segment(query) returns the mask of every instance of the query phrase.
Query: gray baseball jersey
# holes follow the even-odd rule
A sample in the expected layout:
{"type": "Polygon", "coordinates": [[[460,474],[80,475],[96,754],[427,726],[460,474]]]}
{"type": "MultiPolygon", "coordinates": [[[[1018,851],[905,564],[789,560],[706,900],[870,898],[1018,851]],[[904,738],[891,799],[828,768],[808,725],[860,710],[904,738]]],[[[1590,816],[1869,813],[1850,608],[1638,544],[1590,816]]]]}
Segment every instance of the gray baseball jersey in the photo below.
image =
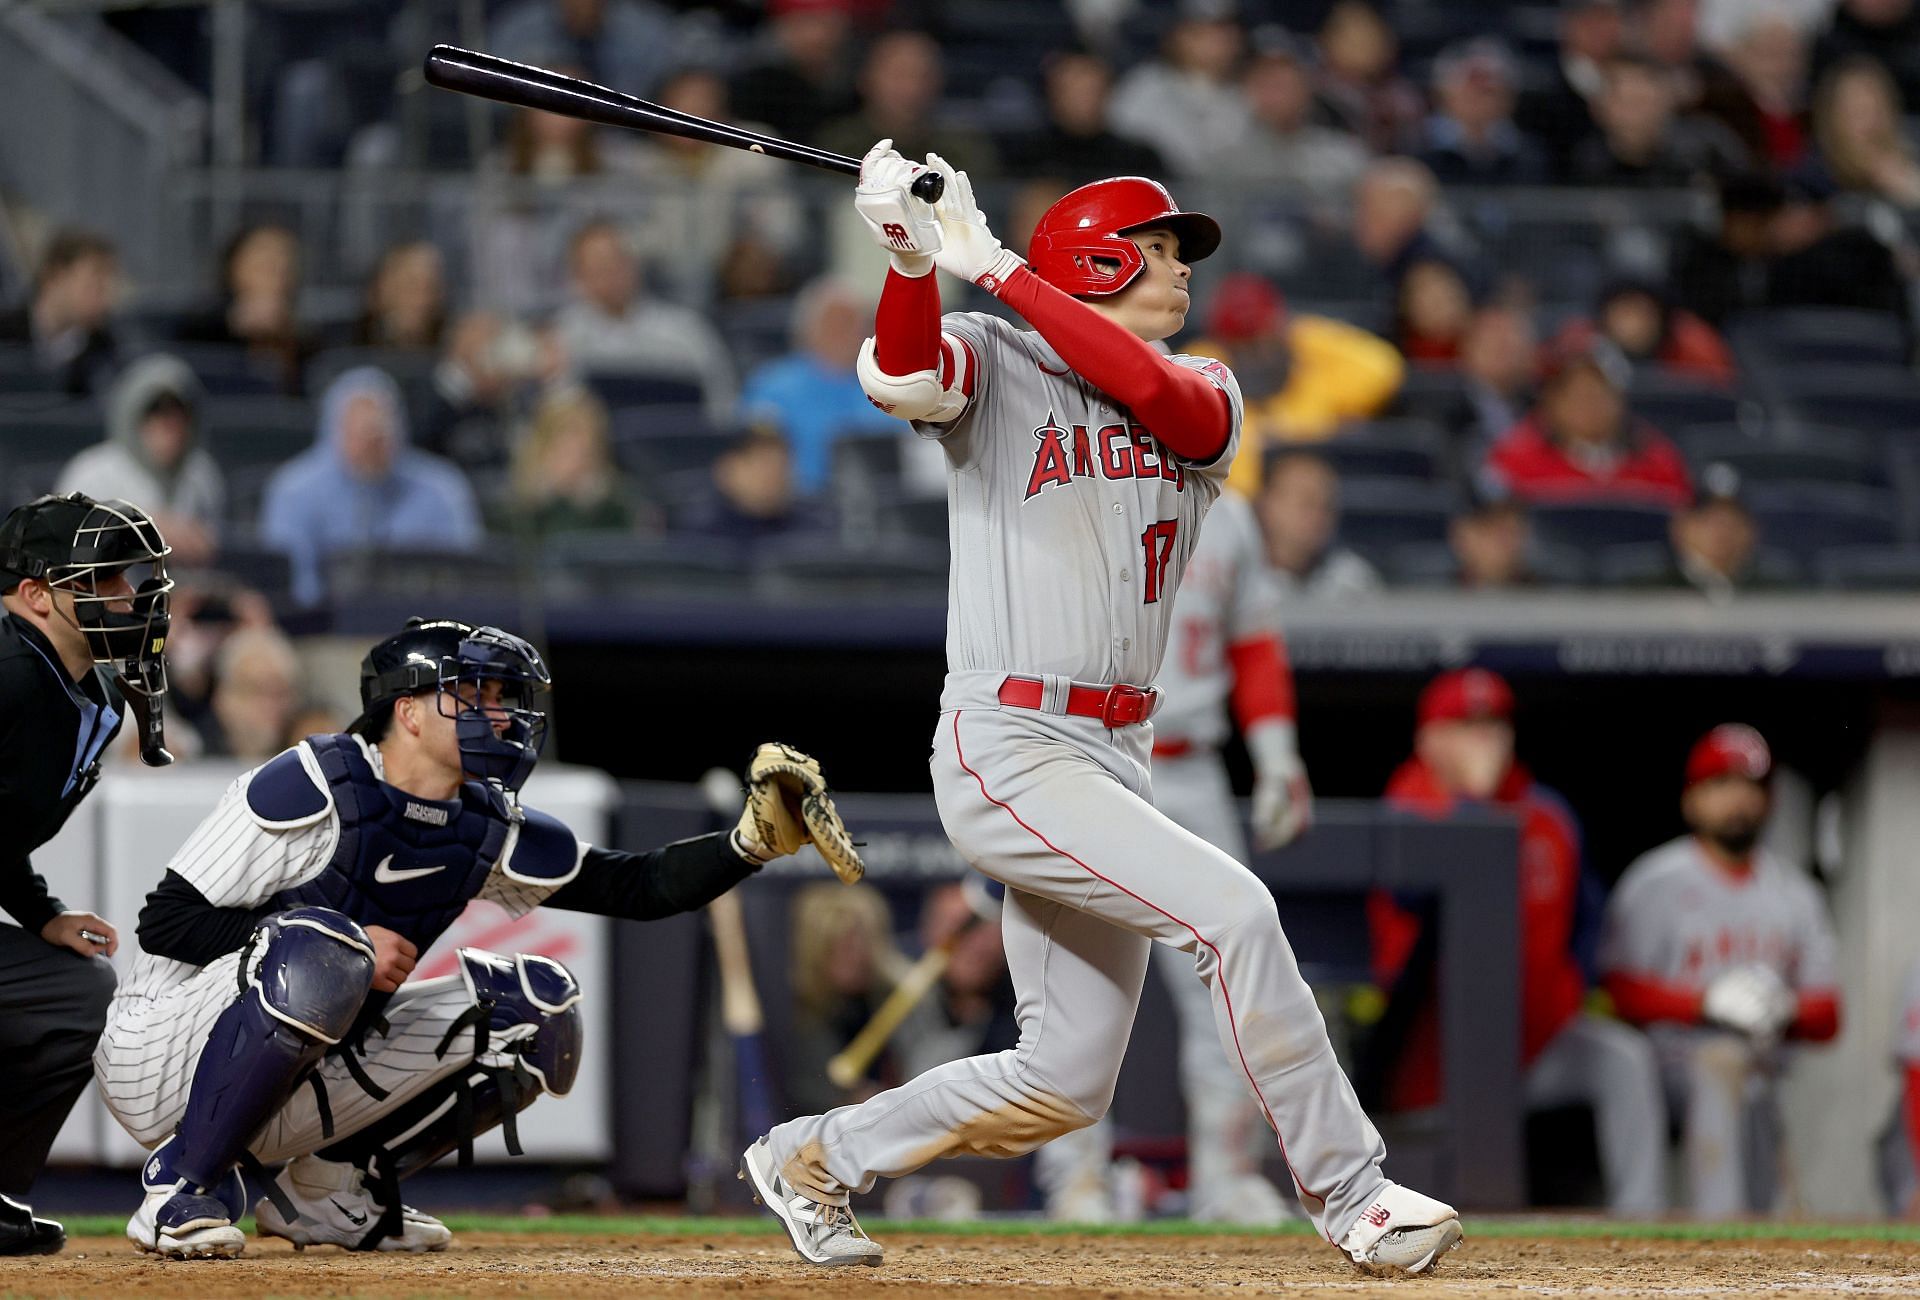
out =
{"type": "Polygon", "coordinates": [[[1211,748],[1223,743],[1231,731],[1226,707],[1235,682],[1227,647],[1258,635],[1280,633],[1280,591],[1265,560],[1264,545],[1252,507],[1236,493],[1227,493],[1212,507],[1175,601],[1170,641],[1157,683],[1165,697],[1154,719],[1157,738],[1211,748]]]}
{"type": "Polygon", "coordinates": [[[955,354],[956,385],[971,396],[967,409],[951,423],[916,423],[921,435],[941,440],[948,456],[951,551],[947,650],[949,672],[989,671],[1058,675],[1089,683],[1151,684],[1162,663],[1176,590],[1208,510],[1219,496],[1239,441],[1243,407],[1238,385],[1225,365],[1210,358],[1177,355],[1171,360],[1206,374],[1229,398],[1233,433],[1222,455],[1206,467],[1189,466],[1168,452],[1115,401],[1074,374],[1040,335],[984,314],[953,314],[943,319],[943,344],[955,354]]]}
{"type": "Polygon", "coordinates": [[[1900,1006],[1900,1016],[1896,1037],[1896,1057],[1914,1066],[1920,1066],[1920,958],[1916,958],[1906,969],[1900,1006]]]}
{"type": "Polygon", "coordinates": [[[1171,362],[1200,371],[1228,397],[1232,431],[1220,457],[1205,467],[1183,464],[1112,399],[1071,372],[1044,338],[985,315],[946,316],[943,370],[971,402],[953,422],[917,426],[942,442],[949,461],[951,565],[947,679],[930,767],[941,822],[963,858],[1007,887],[1002,927],[1022,1038],[1014,1050],[945,1064],[861,1104],[790,1121],[769,1134],[770,1151],[790,1184],[831,1203],[950,1154],[1016,1156],[1097,1120],[1110,1105],[1154,940],[1186,953],[1186,976],[1205,982],[1224,1053],[1278,1140],[1308,1214],[1336,1242],[1366,1213],[1381,1215],[1384,1148],[1336,1060],[1312,992],[1301,977],[1266,887],[1239,862],[1155,810],[1148,773],[1152,725],[1115,726],[1066,712],[1068,682],[1150,684],[1161,666],[1176,595],[1206,512],[1218,497],[1238,441],[1243,404],[1230,370],[1214,360],[1176,355],[1171,362]],[[1009,673],[1042,678],[1041,709],[1001,705],[997,693],[1009,673]]]}
{"type": "Polygon", "coordinates": [[[1600,956],[1601,968],[1648,977],[1684,987],[1703,988],[1720,972],[1757,962],[1770,966],[1797,992],[1832,990],[1838,987],[1835,934],[1816,888],[1804,875],[1760,849],[1750,878],[1737,878],[1711,862],[1694,836],[1679,837],[1640,856],[1623,875],[1607,907],[1600,956]]]}

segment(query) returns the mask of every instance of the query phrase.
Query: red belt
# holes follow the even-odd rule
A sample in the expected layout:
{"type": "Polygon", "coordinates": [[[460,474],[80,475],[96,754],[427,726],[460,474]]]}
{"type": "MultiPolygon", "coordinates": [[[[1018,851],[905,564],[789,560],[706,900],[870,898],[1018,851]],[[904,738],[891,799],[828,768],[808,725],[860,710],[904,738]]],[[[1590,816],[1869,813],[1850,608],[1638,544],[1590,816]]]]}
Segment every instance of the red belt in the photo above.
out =
{"type": "Polygon", "coordinates": [[[1179,758],[1194,752],[1197,747],[1190,741],[1182,739],[1155,739],[1152,748],[1152,756],[1158,758],[1179,758]]]}
{"type": "MultiPolygon", "coordinates": [[[[1147,721],[1158,701],[1157,691],[1124,684],[1108,686],[1075,684],[1069,685],[1065,711],[1068,715],[1100,719],[1109,729],[1147,721]]],[[[1041,679],[1021,676],[1007,676],[998,693],[999,702],[1009,706],[1037,710],[1042,709],[1046,684],[1041,679]]]]}

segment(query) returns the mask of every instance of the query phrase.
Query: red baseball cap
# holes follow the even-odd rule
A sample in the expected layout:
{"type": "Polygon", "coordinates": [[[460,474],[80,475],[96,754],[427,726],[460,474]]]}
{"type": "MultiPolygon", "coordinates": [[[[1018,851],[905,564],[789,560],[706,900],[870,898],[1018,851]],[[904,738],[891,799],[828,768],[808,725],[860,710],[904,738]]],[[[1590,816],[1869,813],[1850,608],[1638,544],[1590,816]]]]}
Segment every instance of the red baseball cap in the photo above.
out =
{"type": "Polygon", "coordinates": [[[1753,728],[1744,724],[1724,724],[1714,728],[1695,744],[1687,760],[1685,783],[1687,788],[1708,780],[1730,775],[1739,776],[1755,782],[1766,782],[1771,772],[1771,754],[1765,739],[1753,728]]]}
{"type": "Polygon", "coordinates": [[[1433,722],[1480,720],[1510,720],[1514,709],[1514,696],[1508,683],[1498,674],[1478,667],[1444,673],[1434,679],[1422,692],[1418,705],[1418,725],[1423,726],[1433,722]]]}

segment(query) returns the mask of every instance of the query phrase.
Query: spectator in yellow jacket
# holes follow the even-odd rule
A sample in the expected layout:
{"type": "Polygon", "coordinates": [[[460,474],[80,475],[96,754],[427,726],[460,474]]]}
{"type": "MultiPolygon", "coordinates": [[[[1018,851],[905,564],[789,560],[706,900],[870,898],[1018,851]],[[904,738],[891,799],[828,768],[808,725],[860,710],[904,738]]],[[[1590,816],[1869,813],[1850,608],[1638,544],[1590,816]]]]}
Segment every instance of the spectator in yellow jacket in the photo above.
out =
{"type": "Polygon", "coordinates": [[[1258,274],[1242,272],[1225,277],[1213,300],[1207,337],[1184,350],[1230,363],[1246,397],[1245,431],[1228,485],[1250,497],[1259,490],[1264,451],[1272,444],[1321,441],[1335,434],[1344,422],[1374,416],[1395,398],[1403,381],[1406,363],[1391,343],[1347,323],[1326,317],[1290,314],[1279,290],[1258,274]]]}

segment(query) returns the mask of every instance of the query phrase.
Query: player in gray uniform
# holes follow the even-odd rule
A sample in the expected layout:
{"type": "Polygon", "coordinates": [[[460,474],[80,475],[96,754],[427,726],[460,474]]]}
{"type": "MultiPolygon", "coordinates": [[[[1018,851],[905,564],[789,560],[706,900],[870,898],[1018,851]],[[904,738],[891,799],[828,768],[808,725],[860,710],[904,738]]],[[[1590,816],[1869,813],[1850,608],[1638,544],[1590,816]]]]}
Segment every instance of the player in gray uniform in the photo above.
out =
{"type": "Polygon", "coordinates": [[[1324,1237],[1363,1264],[1420,1272],[1460,1239],[1454,1209],[1385,1179],[1383,1142],[1357,1102],[1279,924],[1273,896],[1244,866],[1154,809],[1148,773],[1155,691],[1177,589],[1236,449],[1243,402],[1230,370],[1208,358],[1163,355],[1150,346],[1182,326],[1190,266],[1219,245],[1214,220],[1179,210],[1162,186],[1137,177],[1100,182],[1069,194],[1044,215],[1030,244],[1033,268],[999,244],[976,207],[968,178],[930,155],[947,188],[934,209],[909,194],[918,170],[883,142],[865,158],[855,206],[894,260],[858,369],[867,395],[941,444],[949,461],[950,569],[947,674],[930,767],[942,824],[965,859],[1007,887],[1002,926],[1022,1037],[1014,1050],[949,1063],[859,1104],[779,1125],[744,1153],[741,1174],[785,1225],[799,1254],[816,1264],[879,1263],[882,1250],[858,1228],[848,1196],[950,1154],[1018,1156],[1107,1112],[1154,941],[1186,952],[1209,991],[1219,1038],[1278,1137],[1305,1209],[1324,1237]],[[1027,332],[990,315],[941,315],[934,265],[992,293],[1037,328],[1027,332]]]}
{"type": "MultiPolygon", "coordinates": [[[[1240,861],[1248,862],[1248,846],[1219,747],[1228,739],[1230,707],[1253,759],[1255,774],[1252,807],[1255,842],[1263,851],[1281,847],[1302,832],[1310,817],[1310,789],[1296,747],[1293,680],[1280,633],[1280,592],[1266,565],[1258,523],[1245,499],[1230,491],[1222,494],[1210,512],[1176,596],[1167,655],[1156,685],[1163,700],[1155,715],[1151,770],[1154,805],[1169,818],[1240,861]]],[[[1268,1181],[1259,1167],[1272,1148],[1262,1116],[1238,1071],[1221,1051],[1208,990],[1193,977],[1191,958],[1171,947],[1155,944],[1152,961],[1170,995],[1178,1023],[1180,1080],[1188,1118],[1188,1214],[1199,1221],[1273,1225],[1292,1217],[1292,1202],[1268,1181]]],[[[1097,1221],[1112,1214],[1107,1175],[1112,1153],[1112,1124],[1105,1120],[1051,1142],[1037,1154],[1037,1175],[1054,1218],[1097,1221]]]]}
{"type": "Polygon", "coordinates": [[[1757,846],[1767,810],[1771,757],[1763,738],[1749,726],[1731,724],[1713,729],[1695,745],[1687,763],[1683,811],[1692,832],[1645,853],[1625,871],[1607,907],[1599,962],[1621,1018],[1647,1028],[1675,1114],[1681,1114],[1693,1212],[1700,1217],[1722,1219],[1773,1208],[1774,1081],[1785,1065],[1782,1040],[1827,1041],[1837,1035],[1840,1007],[1834,932],[1815,887],[1802,873],[1757,846]]]}

